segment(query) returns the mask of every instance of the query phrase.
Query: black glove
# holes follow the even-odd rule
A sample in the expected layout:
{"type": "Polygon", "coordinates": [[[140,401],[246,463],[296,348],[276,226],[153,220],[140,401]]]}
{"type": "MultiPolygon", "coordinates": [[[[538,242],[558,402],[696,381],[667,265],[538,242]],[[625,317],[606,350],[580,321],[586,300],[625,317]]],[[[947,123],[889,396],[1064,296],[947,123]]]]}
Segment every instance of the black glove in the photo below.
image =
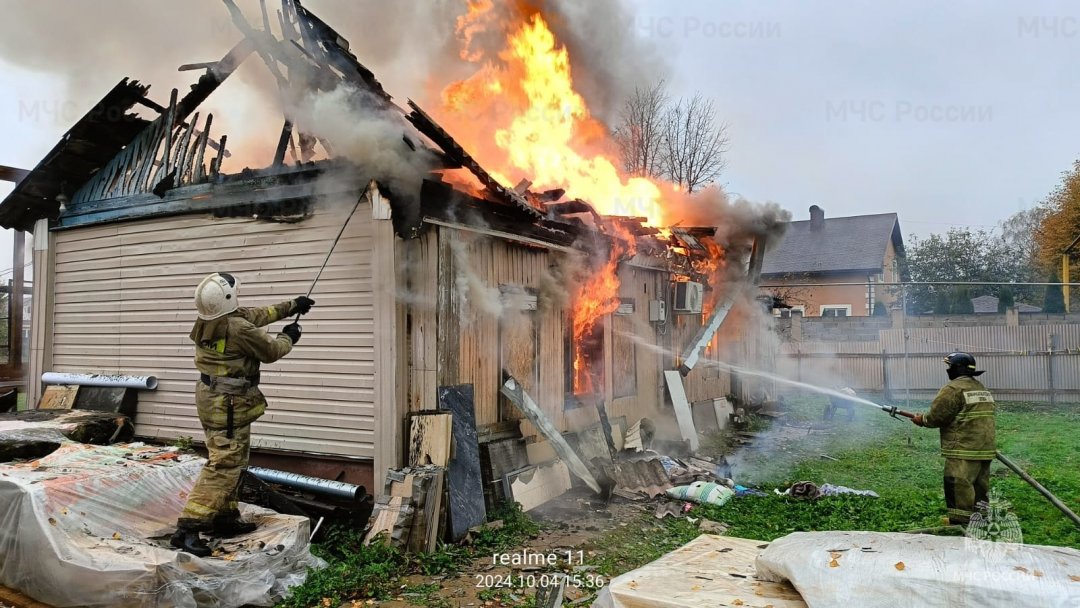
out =
{"type": "Polygon", "coordinates": [[[315,303],[315,301],[305,296],[301,296],[294,299],[295,307],[296,312],[302,315],[309,313],[311,308],[315,303]]]}
{"type": "Polygon", "coordinates": [[[299,342],[302,332],[301,326],[298,323],[294,322],[283,327],[281,332],[289,337],[293,345],[299,342]]]}

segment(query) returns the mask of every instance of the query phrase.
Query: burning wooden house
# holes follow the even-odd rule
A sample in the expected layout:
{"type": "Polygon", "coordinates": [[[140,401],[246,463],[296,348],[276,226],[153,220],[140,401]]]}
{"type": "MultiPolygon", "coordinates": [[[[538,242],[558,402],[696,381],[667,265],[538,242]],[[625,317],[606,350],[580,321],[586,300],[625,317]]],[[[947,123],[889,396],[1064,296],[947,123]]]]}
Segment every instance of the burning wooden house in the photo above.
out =
{"type": "MultiPolygon", "coordinates": [[[[206,71],[189,92],[159,103],[149,99],[147,86],[125,78],[82,118],[0,204],[0,226],[34,232],[34,291],[28,403],[35,403],[42,390],[38,380],[46,371],[155,375],[161,383],[139,399],[136,435],[159,440],[202,435],[192,400],[197,375],[187,334],[196,315],[191,300],[194,287],[208,272],[227,271],[242,277],[245,305],[271,304],[306,292],[343,223],[346,229],[312,295],[319,304],[304,321],[304,340],[286,360],[264,368],[261,385],[272,406],[253,428],[253,461],[261,464],[371,485],[388,469],[402,465],[407,414],[435,408],[438,386],[473,384],[476,423],[480,430],[517,427],[522,414],[499,393],[506,372],[518,380],[560,432],[580,430],[608,417],[675,419],[674,408],[732,393],[732,379],[717,366],[695,364],[747,346],[736,330],[716,332],[748,272],[754,235],[709,227],[665,227],[657,217],[608,212],[571,189],[533,186],[526,180],[512,188],[486,170],[447,129],[412,102],[399,108],[339,34],[295,0],[284,1],[279,36],[251,25],[225,0],[244,39],[221,60],[195,66],[206,71]],[[264,168],[229,174],[221,169],[231,147],[199,105],[252,54],[264,61],[285,95],[346,90],[353,111],[389,117],[401,135],[382,143],[405,161],[428,167],[409,182],[336,153],[334,137],[308,131],[303,119],[287,110],[278,145],[264,168]]],[[[519,425],[527,440],[538,432],[529,424],[519,425]]]]}

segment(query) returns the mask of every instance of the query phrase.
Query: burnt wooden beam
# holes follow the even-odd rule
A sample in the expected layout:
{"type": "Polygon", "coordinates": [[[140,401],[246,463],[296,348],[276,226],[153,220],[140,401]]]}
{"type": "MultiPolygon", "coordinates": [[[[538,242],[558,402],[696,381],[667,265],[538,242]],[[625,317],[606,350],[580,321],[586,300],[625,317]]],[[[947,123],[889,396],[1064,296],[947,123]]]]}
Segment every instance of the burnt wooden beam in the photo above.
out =
{"type": "Polygon", "coordinates": [[[216,67],[219,62],[215,61],[207,62],[184,64],[178,67],[178,71],[208,70],[216,67]]]}
{"type": "Polygon", "coordinates": [[[24,297],[25,259],[25,231],[15,231],[14,235],[12,269],[12,289],[8,302],[9,307],[8,316],[9,326],[8,330],[9,348],[8,360],[21,377],[23,364],[23,319],[24,297]]]}
{"type": "Polygon", "coordinates": [[[177,104],[177,117],[182,120],[186,118],[191,112],[211,95],[243,62],[255,49],[255,44],[246,37],[238,43],[220,60],[208,68],[206,72],[183,98],[177,104]]]}
{"type": "Polygon", "coordinates": [[[6,181],[15,183],[19,182],[28,175],[31,171],[23,169],[0,165],[0,181],[6,181]]]}
{"type": "Polygon", "coordinates": [[[288,145],[292,143],[292,138],[293,124],[291,120],[286,119],[283,125],[273,160],[272,166],[279,167],[283,165],[286,152],[288,145]]]}
{"type": "Polygon", "coordinates": [[[531,215],[538,218],[543,216],[543,211],[533,206],[521,195],[514,190],[505,187],[496,180],[447,132],[426,113],[413,100],[408,100],[408,104],[412,111],[406,118],[422,133],[427,136],[440,147],[449,158],[460,166],[466,167],[475,175],[488,191],[510,204],[531,215]]]}

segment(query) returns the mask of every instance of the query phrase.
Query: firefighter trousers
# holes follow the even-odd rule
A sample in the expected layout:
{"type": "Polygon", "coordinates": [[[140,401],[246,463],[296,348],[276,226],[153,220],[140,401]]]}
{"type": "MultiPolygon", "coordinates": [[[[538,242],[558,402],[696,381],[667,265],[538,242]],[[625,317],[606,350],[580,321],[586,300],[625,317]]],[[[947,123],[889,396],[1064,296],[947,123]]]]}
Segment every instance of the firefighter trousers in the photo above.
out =
{"type": "Polygon", "coordinates": [[[208,453],[208,459],[188,497],[187,502],[179,521],[190,527],[209,530],[216,516],[238,516],[238,494],[241,475],[248,465],[250,448],[250,425],[242,425],[233,429],[233,436],[229,439],[227,430],[204,428],[208,453]]]}
{"type": "Polygon", "coordinates": [[[988,500],[990,464],[991,460],[966,460],[946,458],[944,469],[944,491],[949,520],[951,524],[967,525],[978,503],[988,500]]]}

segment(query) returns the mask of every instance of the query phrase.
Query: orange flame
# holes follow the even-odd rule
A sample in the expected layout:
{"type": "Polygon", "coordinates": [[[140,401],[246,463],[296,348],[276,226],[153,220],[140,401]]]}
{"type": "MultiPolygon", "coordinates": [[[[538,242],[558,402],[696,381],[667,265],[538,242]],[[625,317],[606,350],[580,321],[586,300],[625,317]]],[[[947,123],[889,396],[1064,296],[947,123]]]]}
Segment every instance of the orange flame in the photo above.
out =
{"type": "MultiPolygon", "coordinates": [[[[601,215],[644,217],[643,224],[660,228],[665,227],[664,191],[675,192],[646,178],[623,176],[618,168],[613,144],[605,127],[591,116],[584,99],[574,88],[570,58],[565,47],[559,44],[543,16],[536,12],[514,16],[515,22],[501,25],[508,32],[505,46],[498,54],[498,62],[488,59],[472,76],[444,87],[438,118],[498,181],[511,188],[523,177],[532,181],[532,191],[563,188],[568,198],[580,198],[590,203],[601,215]]],[[[574,346],[573,365],[574,393],[579,394],[597,392],[586,346],[592,340],[597,321],[619,308],[618,263],[634,253],[634,236],[617,233],[607,259],[581,286],[575,298],[572,326],[574,346]]],[[[461,57],[474,63],[484,61],[484,52],[476,47],[476,34],[492,29],[499,18],[491,0],[470,0],[468,13],[457,20],[457,32],[463,44],[461,57]]]]}
{"type": "MultiPolygon", "coordinates": [[[[664,227],[663,191],[658,183],[639,177],[624,178],[618,170],[606,128],[592,117],[582,96],[574,89],[571,66],[566,48],[558,44],[542,15],[533,13],[508,35],[507,47],[498,54],[500,64],[488,61],[468,79],[452,83],[442,91],[442,122],[458,126],[452,132],[504,186],[513,187],[522,176],[532,181],[533,190],[564,188],[568,197],[586,199],[600,214],[643,217],[649,226],[664,227]],[[477,123],[495,127],[494,141],[483,139],[487,129],[476,129],[477,123]]],[[[470,2],[470,13],[458,20],[458,32],[466,46],[461,56],[477,62],[483,55],[471,47],[473,37],[490,11],[490,2],[470,2]]]]}

